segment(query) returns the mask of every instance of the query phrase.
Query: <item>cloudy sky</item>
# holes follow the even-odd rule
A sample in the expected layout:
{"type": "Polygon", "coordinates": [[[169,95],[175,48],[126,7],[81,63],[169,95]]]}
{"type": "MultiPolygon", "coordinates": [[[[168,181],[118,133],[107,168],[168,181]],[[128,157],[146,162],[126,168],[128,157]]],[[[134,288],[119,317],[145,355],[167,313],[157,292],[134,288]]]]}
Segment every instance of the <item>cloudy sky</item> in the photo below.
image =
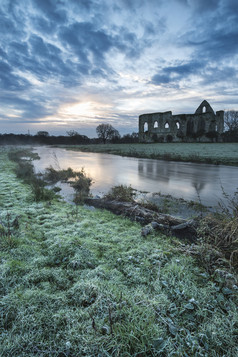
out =
{"type": "Polygon", "coordinates": [[[207,99],[215,110],[238,109],[238,0],[30,0],[0,0],[0,133],[35,133],[40,130],[46,130],[52,135],[64,134],[71,129],[91,137],[96,136],[95,127],[101,123],[110,123],[122,134],[137,131],[138,115],[149,112],[160,112],[172,110],[174,114],[194,112],[203,99],[207,99]]]}

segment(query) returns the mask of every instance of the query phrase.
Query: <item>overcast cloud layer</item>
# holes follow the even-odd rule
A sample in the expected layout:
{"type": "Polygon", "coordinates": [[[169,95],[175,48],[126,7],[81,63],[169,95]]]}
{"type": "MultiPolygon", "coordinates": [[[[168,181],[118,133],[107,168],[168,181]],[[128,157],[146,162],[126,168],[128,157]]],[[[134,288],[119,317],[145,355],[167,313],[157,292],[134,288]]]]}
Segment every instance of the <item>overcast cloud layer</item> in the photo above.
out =
{"type": "Polygon", "coordinates": [[[103,122],[111,124],[122,133],[137,131],[138,115],[148,112],[172,110],[174,114],[179,113],[193,113],[203,99],[207,99],[215,110],[238,109],[238,0],[117,0],[0,0],[0,132],[26,133],[29,129],[33,134],[39,130],[46,130],[53,134],[64,134],[69,130],[73,129],[90,136],[96,136],[95,129],[97,125],[103,122]]]}

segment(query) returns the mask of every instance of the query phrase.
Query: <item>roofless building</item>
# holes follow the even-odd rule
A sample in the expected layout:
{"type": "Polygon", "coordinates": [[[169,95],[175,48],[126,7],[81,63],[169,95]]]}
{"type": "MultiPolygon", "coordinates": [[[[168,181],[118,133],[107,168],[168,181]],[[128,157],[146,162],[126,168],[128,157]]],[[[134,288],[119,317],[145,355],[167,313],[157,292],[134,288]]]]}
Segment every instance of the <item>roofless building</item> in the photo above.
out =
{"type": "Polygon", "coordinates": [[[222,141],[221,136],[224,129],[224,111],[218,111],[215,113],[209,103],[205,100],[204,100],[197,109],[194,114],[186,114],[172,115],[172,111],[143,114],[139,116],[139,138],[140,142],[176,142],[183,141],[190,142],[199,141],[203,142],[212,141],[222,141]]]}

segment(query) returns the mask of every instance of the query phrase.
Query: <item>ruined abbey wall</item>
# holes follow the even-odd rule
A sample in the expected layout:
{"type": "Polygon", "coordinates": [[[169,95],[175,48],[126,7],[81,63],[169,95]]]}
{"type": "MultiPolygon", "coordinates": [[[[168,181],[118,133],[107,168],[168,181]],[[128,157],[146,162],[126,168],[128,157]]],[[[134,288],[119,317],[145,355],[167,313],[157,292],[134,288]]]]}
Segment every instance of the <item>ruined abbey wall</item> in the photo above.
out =
{"type": "Polygon", "coordinates": [[[186,114],[172,115],[171,111],[160,113],[156,113],[144,114],[139,116],[139,138],[140,142],[160,142],[183,141],[191,142],[194,141],[221,141],[221,135],[224,129],[224,111],[218,111],[215,113],[207,101],[203,101],[197,109],[195,114],[186,114]]]}

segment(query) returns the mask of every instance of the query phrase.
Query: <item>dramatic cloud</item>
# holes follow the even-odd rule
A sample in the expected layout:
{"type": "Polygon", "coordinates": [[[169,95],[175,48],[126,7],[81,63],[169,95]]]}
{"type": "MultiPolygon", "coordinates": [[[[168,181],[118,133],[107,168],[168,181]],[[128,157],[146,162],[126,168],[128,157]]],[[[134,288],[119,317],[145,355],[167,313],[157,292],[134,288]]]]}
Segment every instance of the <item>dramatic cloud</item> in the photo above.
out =
{"type": "Polygon", "coordinates": [[[178,63],[177,65],[166,67],[162,67],[158,74],[154,75],[152,78],[152,83],[157,84],[161,84],[165,83],[174,82],[173,83],[182,81],[180,80],[186,78],[187,78],[192,75],[195,75],[201,73],[203,66],[204,68],[204,63],[197,61],[191,61],[188,63],[178,63]]]}
{"type": "Polygon", "coordinates": [[[145,112],[173,110],[173,112],[193,112],[203,99],[209,99],[215,110],[237,108],[238,30],[238,5],[236,0],[152,0],[147,2],[142,0],[120,0],[116,2],[109,0],[1,0],[0,5],[0,132],[16,132],[37,131],[43,128],[54,134],[64,133],[71,129],[94,136],[96,126],[102,122],[109,122],[122,133],[136,131],[138,115],[145,112]]]}

